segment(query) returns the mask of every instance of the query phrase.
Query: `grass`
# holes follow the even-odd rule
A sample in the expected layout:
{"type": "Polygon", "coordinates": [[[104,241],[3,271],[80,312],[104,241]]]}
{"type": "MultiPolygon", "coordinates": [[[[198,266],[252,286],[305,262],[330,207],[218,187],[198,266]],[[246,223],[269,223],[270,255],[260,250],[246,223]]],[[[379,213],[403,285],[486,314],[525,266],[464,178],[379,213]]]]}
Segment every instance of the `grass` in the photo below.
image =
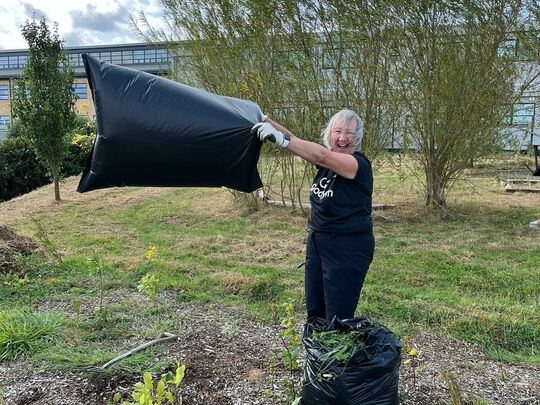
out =
{"type": "MultiPolygon", "coordinates": [[[[0,275],[0,306],[24,306],[55,302],[63,302],[77,319],[76,306],[82,313],[78,322],[71,320],[70,337],[61,342],[64,360],[40,351],[39,359],[46,359],[60,367],[78,366],[87,352],[86,363],[99,364],[128,344],[133,336],[152,336],[166,320],[163,316],[164,308],[154,308],[147,302],[128,297],[121,304],[109,304],[107,297],[121,293],[136,294],[137,284],[146,271],[144,255],[151,245],[158,246],[151,269],[160,275],[160,291],[172,294],[178,302],[218,303],[243,307],[259,318],[270,321],[271,304],[292,300],[300,304],[303,296],[303,271],[306,218],[282,209],[269,207],[252,212],[223,189],[110,189],[79,195],[73,191],[77,180],[72,178],[63,185],[64,203],[53,204],[49,187],[0,205],[0,223],[6,223],[27,234],[35,234],[35,226],[27,217],[31,213],[41,224],[64,257],[61,265],[28,258],[26,276],[0,275]],[[105,261],[104,302],[116,322],[113,328],[100,331],[94,305],[101,292],[99,279],[86,260],[95,252],[105,261]]],[[[539,195],[503,193],[491,171],[498,177],[506,171],[490,166],[471,173],[456,185],[449,197],[450,211],[446,217],[424,210],[420,190],[411,178],[390,168],[381,168],[375,175],[374,203],[394,204],[396,208],[375,215],[376,254],[366,280],[357,314],[373,318],[404,335],[426,330],[476,343],[494,358],[540,365],[540,311],[540,252],[537,233],[528,228],[528,223],[538,218],[539,195]]],[[[182,323],[169,320],[171,328],[182,328],[182,323]]]]}
{"type": "Polygon", "coordinates": [[[56,341],[61,333],[62,329],[62,323],[60,318],[56,316],[48,314],[32,312],[28,310],[2,310],[0,313],[0,362],[16,360],[19,358],[35,353],[56,341]]]}

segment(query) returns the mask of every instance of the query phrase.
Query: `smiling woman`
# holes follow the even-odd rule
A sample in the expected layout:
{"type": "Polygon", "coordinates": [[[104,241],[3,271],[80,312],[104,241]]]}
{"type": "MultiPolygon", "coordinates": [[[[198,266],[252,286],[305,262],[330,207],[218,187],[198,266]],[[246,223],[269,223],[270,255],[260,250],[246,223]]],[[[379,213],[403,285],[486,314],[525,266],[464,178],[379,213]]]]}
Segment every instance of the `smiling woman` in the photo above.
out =
{"type": "Polygon", "coordinates": [[[311,213],[306,251],[305,292],[308,318],[314,317],[323,318],[329,323],[334,316],[344,319],[353,317],[358,303],[362,286],[374,253],[374,241],[371,216],[373,180],[371,165],[367,157],[360,152],[363,133],[363,122],[357,114],[350,110],[341,110],[331,118],[322,134],[322,141],[326,147],[299,138],[290,133],[287,129],[268,118],[262,123],[255,124],[253,131],[261,141],[269,140],[311,163],[315,164],[319,169],[310,191],[311,213]]]}

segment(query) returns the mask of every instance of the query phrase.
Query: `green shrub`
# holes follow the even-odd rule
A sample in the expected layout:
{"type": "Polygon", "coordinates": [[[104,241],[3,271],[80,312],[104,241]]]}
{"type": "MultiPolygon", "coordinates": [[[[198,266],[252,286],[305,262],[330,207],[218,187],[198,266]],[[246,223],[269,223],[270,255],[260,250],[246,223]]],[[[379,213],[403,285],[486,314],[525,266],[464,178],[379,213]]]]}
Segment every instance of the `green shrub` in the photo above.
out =
{"type": "Polygon", "coordinates": [[[94,138],[94,134],[86,134],[76,133],[71,138],[67,152],[62,161],[62,172],[63,178],[80,174],[84,168],[92,147],[92,143],[94,138]]]}
{"type": "MultiPolygon", "coordinates": [[[[15,119],[7,139],[0,143],[0,202],[22,195],[51,182],[47,168],[39,161],[35,152],[20,131],[20,125],[15,119]]],[[[92,121],[84,120],[80,124],[75,133],[70,137],[68,150],[62,161],[62,176],[66,177],[80,174],[84,168],[92,147],[92,143],[95,136],[95,125],[92,121]]]]}
{"type": "Polygon", "coordinates": [[[84,116],[78,116],[75,129],[70,136],[68,150],[62,161],[62,176],[67,177],[80,174],[84,168],[90,153],[97,130],[94,120],[84,116]]]}
{"type": "Polygon", "coordinates": [[[0,201],[4,201],[31,191],[36,188],[44,185],[50,182],[46,168],[42,165],[26,140],[20,136],[15,138],[8,138],[0,143],[0,201]]]}

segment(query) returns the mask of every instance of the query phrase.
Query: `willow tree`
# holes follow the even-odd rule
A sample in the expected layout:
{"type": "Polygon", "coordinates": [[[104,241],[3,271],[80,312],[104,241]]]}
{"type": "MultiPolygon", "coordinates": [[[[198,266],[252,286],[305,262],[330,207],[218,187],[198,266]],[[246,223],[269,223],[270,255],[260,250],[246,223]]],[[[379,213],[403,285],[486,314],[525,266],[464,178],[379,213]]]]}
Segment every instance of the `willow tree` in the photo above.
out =
{"type": "Polygon", "coordinates": [[[22,34],[28,44],[29,50],[27,63],[23,71],[21,78],[16,81],[15,93],[13,103],[13,115],[20,119],[23,136],[28,138],[38,157],[48,169],[53,179],[55,200],[60,202],[60,195],[59,182],[62,159],[68,147],[67,137],[70,131],[74,128],[76,116],[75,107],[76,96],[72,88],[74,74],[73,70],[69,65],[69,60],[58,34],[56,24],[51,31],[44,17],[37,22],[35,18],[31,21],[27,21],[22,28],[22,34]]]}
{"type": "MultiPolygon", "coordinates": [[[[152,29],[142,12],[137,23],[143,26],[140,31],[151,41],[166,42],[174,58],[175,79],[224,95],[249,99],[258,103],[265,113],[303,138],[319,143],[321,129],[333,113],[345,107],[357,110],[366,119],[366,148],[373,157],[387,144],[390,125],[384,120],[396,115],[389,113],[388,71],[390,66],[389,48],[384,43],[377,20],[365,13],[373,7],[367,2],[349,8],[344,0],[273,0],[265,1],[243,0],[232,2],[224,0],[211,0],[201,3],[185,0],[162,0],[164,19],[168,25],[166,30],[152,29]],[[354,58],[354,65],[346,65],[345,56],[354,58]]],[[[265,184],[269,190],[294,203],[300,202],[312,169],[310,165],[276,148],[265,148],[268,159],[263,159],[266,165],[262,170],[265,184]]]]}
{"type": "MultiPolygon", "coordinates": [[[[504,47],[509,38],[532,27],[526,20],[532,15],[527,13],[521,0],[478,0],[467,2],[449,1],[395,2],[389,17],[395,23],[393,45],[398,56],[396,74],[393,78],[402,107],[402,118],[399,125],[405,148],[409,150],[422,169],[424,176],[418,178],[424,184],[426,205],[445,208],[447,191],[472,161],[491,152],[494,145],[500,144],[512,105],[535,80],[538,75],[537,64],[517,62],[514,52],[506,52],[504,47]]],[[[532,46],[538,53],[538,39],[532,46]]]]}

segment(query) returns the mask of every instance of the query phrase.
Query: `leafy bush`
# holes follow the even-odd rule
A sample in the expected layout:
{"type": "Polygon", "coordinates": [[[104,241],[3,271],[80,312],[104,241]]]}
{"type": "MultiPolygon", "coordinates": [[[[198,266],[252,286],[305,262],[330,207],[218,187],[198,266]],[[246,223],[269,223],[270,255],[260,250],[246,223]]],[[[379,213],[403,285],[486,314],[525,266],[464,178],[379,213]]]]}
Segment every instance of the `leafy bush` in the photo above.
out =
{"type": "MultiPolygon", "coordinates": [[[[20,130],[20,125],[16,119],[11,127],[8,138],[0,143],[0,201],[4,201],[29,192],[37,188],[50,183],[51,179],[47,169],[39,160],[35,152],[30,145],[29,141],[25,139],[20,130]]],[[[92,120],[83,119],[79,124],[75,132],[70,138],[68,150],[62,161],[62,175],[66,177],[81,174],[91,150],[96,130],[95,125],[92,120]]]]}
{"type": "Polygon", "coordinates": [[[62,172],[63,178],[80,174],[84,168],[91,149],[94,136],[91,135],[75,134],[71,139],[67,152],[62,161],[62,172]]]}
{"type": "Polygon", "coordinates": [[[20,136],[15,138],[8,138],[0,143],[0,201],[4,201],[31,191],[36,188],[44,185],[50,182],[46,169],[40,162],[27,141],[20,136]]]}

